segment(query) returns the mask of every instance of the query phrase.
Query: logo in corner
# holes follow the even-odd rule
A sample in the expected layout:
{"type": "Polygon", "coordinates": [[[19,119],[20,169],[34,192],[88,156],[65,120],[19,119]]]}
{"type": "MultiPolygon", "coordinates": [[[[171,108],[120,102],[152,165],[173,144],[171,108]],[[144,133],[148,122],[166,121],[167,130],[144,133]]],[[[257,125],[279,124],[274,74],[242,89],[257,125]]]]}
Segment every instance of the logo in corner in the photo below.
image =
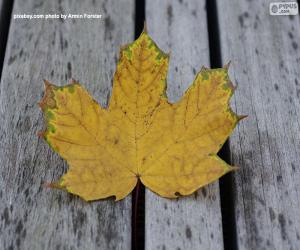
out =
{"type": "Polygon", "coordinates": [[[270,15],[298,15],[298,3],[296,2],[271,2],[269,6],[269,11],[270,15]]]}

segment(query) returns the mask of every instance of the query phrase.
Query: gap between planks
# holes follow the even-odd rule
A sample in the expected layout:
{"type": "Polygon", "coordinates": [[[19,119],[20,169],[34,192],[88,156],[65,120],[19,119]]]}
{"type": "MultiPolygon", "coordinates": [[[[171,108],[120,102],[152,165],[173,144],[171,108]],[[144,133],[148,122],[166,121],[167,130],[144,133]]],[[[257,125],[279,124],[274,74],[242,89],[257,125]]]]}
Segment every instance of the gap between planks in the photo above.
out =
{"type": "Polygon", "coordinates": [[[10,24],[11,17],[12,13],[13,3],[15,1],[11,0],[0,0],[0,35],[1,33],[0,42],[0,80],[1,82],[1,78],[3,65],[5,54],[7,41],[10,24]]]}

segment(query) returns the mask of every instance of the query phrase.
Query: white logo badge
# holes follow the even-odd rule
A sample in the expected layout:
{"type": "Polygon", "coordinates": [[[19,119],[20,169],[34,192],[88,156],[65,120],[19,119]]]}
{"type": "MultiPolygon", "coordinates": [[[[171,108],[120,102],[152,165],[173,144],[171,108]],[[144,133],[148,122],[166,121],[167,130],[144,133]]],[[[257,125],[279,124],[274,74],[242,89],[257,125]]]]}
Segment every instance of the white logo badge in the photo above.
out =
{"type": "Polygon", "coordinates": [[[298,15],[298,3],[296,2],[271,2],[269,6],[269,11],[270,15],[298,15]]]}

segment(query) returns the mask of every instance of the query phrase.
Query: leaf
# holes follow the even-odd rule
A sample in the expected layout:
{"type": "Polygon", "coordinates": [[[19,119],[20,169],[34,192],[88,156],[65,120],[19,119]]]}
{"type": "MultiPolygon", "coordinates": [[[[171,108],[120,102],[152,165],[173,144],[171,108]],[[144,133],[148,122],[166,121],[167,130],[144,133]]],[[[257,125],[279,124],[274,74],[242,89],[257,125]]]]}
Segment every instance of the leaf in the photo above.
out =
{"type": "Polygon", "coordinates": [[[136,186],[138,179],[148,188],[164,197],[174,198],[180,195],[189,195],[201,187],[216,180],[226,173],[236,168],[229,165],[217,156],[218,151],[231,133],[238,122],[244,116],[237,116],[230,108],[229,101],[234,89],[228,77],[228,66],[218,69],[212,69],[202,68],[189,88],[179,102],[173,104],[168,101],[166,93],[166,80],[169,56],[160,50],[144,30],[139,38],[134,42],[122,48],[120,52],[120,60],[114,77],[112,95],[107,109],[101,107],[78,82],[74,81],[69,85],[62,87],[55,86],[45,80],[45,94],[40,103],[46,122],[46,130],[41,134],[53,149],[61,155],[69,164],[69,171],[57,182],[50,184],[51,187],[61,188],[79,196],[88,201],[100,199],[112,196],[119,200],[128,195],[136,186]]]}

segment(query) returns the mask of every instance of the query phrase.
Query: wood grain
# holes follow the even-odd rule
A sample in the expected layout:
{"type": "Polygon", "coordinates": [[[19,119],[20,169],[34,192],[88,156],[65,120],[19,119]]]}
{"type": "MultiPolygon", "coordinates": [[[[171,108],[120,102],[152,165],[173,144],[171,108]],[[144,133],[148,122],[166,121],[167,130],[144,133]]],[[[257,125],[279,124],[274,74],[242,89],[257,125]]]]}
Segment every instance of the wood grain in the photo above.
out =
{"type": "MultiPolygon", "coordinates": [[[[218,182],[200,190],[194,195],[176,200],[169,200],[160,197],[148,190],[146,192],[145,239],[146,249],[223,249],[222,224],[220,208],[219,189],[218,182]]],[[[205,1],[158,1],[150,0],[146,2],[146,20],[149,33],[162,49],[167,52],[171,50],[171,55],[168,78],[168,87],[167,92],[169,99],[173,102],[177,101],[192,82],[196,73],[199,71],[202,65],[209,66],[209,53],[207,27],[205,5],[205,1]]]]}
{"type": "Polygon", "coordinates": [[[114,72],[120,45],[132,41],[134,37],[134,1],[129,0],[115,1],[51,1],[15,0],[13,14],[28,14],[66,13],[77,14],[90,13],[103,14],[103,19],[43,20],[12,20],[10,30],[0,90],[0,201],[0,249],[131,249],[131,196],[117,203],[111,200],[87,203],[76,197],[61,191],[43,188],[43,183],[57,180],[66,170],[66,163],[50,149],[42,139],[38,139],[37,132],[43,128],[42,114],[37,105],[43,94],[43,77],[59,85],[67,84],[72,77],[80,81],[98,101],[105,106],[110,92],[113,72],[114,72]]]}
{"type": "Polygon", "coordinates": [[[300,111],[300,73],[299,69],[300,57],[300,33],[299,16],[269,16],[269,1],[236,1],[218,1],[218,7],[223,63],[232,59],[231,75],[232,79],[238,86],[233,103],[238,114],[247,114],[248,118],[240,124],[230,140],[230,148],[233,162],[241,167],[241,170],[235,173],[235,217],[237,225],[237,241],[239,249],[300,249],[300,170],[300,127],[299,123],[300,111]]]}

